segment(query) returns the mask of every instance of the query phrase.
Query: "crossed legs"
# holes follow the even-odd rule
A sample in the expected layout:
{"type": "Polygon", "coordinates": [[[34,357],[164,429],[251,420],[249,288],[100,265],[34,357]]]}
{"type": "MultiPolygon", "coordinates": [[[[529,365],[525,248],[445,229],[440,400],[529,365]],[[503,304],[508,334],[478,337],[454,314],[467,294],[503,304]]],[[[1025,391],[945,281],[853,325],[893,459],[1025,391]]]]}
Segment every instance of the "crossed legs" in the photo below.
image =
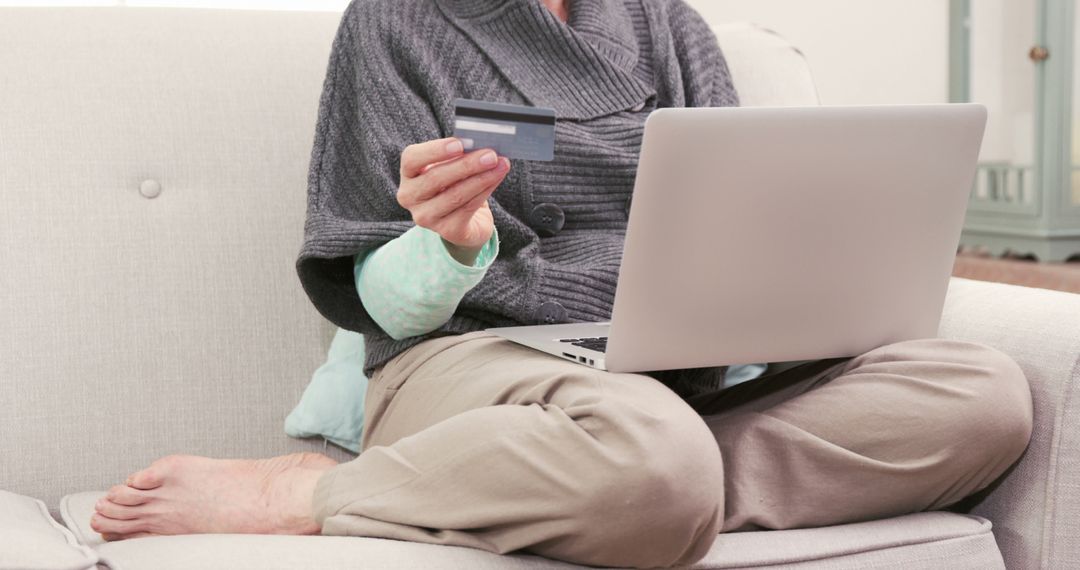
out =
{"type": "Polygon", "coordinates": [[[94,528],[112,538],[188,532],[303,532],[380,537],[475,547],[495,552],[522,550],[577,563],[644,567],[691,563],[705,555],[719,531],[812,526],[869,519],[945,506],[991,483],[1022,453],[1032,428],[1028,386],[1015,363],[997,351],[975,344],[938,340],[914,341],[881,348],[853,359],[813,362],[728,391],[681,399],[659,381],[644,375],[599,373],[481,333],[432,340],[410,349],[378,371],[369,386],[363,454],[340,466],[321,456],[288,456],[273,465],[190,458],[165,458],[117,488],[95,516],[94,528]]]}

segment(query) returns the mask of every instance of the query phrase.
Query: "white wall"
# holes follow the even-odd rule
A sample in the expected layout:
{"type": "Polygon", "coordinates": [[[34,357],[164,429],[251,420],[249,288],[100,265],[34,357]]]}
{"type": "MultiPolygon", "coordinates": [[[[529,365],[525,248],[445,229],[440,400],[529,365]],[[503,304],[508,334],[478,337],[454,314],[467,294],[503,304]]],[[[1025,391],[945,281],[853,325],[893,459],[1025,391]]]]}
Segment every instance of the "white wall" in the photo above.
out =
{"type": "Polygon", "coordinates": [[[742,20],[752,21],[782,34],[805,53],[809,61],[824,104],[942,103],[948,101],[948,2],[940,0],[716,0],[687,0],[711,22],[742,20]]]}

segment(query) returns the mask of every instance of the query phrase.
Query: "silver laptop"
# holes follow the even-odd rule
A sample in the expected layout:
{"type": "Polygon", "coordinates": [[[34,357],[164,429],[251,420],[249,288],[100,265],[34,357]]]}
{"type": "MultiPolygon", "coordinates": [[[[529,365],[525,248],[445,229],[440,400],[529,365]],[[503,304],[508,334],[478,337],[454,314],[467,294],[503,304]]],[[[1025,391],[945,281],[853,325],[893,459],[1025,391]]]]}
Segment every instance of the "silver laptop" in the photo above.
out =
{"type": "Polygon", "coordinates": [[[488,331],[518,343],[592,367],[617,372],[637,372],[763,362],[779,362],[853,356],[898,341],[936,336],[986,121],[986,108],[975,104],[942,105],[788,108],[662,109],[652,113],[646,124],[611,322],[495,328],[488,331]]]}

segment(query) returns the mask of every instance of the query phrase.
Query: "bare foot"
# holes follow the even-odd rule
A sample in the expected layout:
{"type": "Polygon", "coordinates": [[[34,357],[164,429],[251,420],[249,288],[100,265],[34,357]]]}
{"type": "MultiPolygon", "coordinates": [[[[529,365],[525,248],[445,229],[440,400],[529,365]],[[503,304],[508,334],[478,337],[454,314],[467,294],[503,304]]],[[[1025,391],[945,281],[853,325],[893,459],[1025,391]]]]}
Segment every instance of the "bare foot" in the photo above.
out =
{"type": "Polygon", "coordinates": [[[108,541],[146,536],[205,533],[315,534],[321,530],[313,518],[312,497],[316,483],[323,472],[336,465],[336,461],[323,455],[307,453],[283,456],[262,460],[222,460],[180,455],[165,457],[129,477],[126,485],[115,486],[96,505],[90,526],[108,541]]]}

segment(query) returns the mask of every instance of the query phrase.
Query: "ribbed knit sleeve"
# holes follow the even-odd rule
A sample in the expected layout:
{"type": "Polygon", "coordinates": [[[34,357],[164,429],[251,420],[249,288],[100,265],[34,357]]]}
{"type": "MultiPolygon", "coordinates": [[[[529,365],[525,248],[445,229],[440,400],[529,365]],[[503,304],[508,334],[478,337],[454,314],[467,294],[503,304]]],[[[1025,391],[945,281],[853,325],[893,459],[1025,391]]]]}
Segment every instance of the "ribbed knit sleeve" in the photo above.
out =
{"type": "Polygon", "coordinates": [[[329,320],[343,328],[364,333],[378,333],[378,325],[369,317],[356,292],[353,271],[353,255],[375,249],[407,231],[413,224],[410,213],[395,201],[399,180],[400,153],[407,145],[441,137],[440,130],[430,106],[405,79],[405,75],[395,68],[390,21],[378,18],[376,10],[361,10],[365,2],[354,2],[345,13],[334,41],[320,103],[308,183],[308,201],[304,240],[297,264],[300,281],[316,308],[329,320]]]}
{"type": "Polygon", "coordinates": [[[669,8],[670,28],[673,32],[674,45],[677,58],[683,71],[682,76],[687,107],[739,107],[739,100],[731,75],[715,34],[701,15],[682,0],[672,0],[669,8]]]}

